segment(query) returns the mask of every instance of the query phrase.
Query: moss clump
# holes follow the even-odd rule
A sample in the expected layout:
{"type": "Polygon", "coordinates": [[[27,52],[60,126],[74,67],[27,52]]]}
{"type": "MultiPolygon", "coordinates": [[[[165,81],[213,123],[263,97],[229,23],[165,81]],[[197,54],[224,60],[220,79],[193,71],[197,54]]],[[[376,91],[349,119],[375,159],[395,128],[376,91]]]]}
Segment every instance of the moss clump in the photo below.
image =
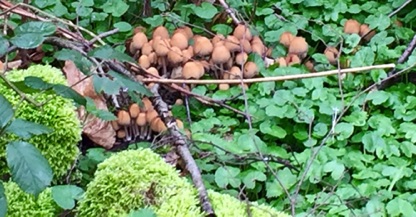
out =
{"type": "Polygon", "coordinates": [[[84,197],[80,202],[77,208],[79,217],[96,216],[126,216],[131,210],[135,210],[146,207],[150,207],[154,210],[158,217],[186,216],[193,217],[201,216],[196,195],[196,191],[189,182],[184,179],[179,177],[179,173],[170,165],[164,162],[160,156],[148,149],[142,149],[138,150],[127,150],[113,155],[103,162],[99,164],[93,181],[88,184],[84,197]]]}
{"type": "Polygon", "coordinates": [[[37,199],[32,195],[25,192],[15,183],[10,181],[10,182],[3,183],[4,185],[8,206],[7,217],[20,217],[24,216],[39,217],[53,217],[57,216],[62,210],[54,201],[52,197],[51,189],[47,188],[39,194],[37,199]]]}
{"type": "MultiPolygon", "coordinates": [[[[53,130],[52,133],[35,136],[27,141],[37,147],[49,162],[54,173],[54,180],[61,178],[71,167],[78,155],[79,151],[76,143],[81,140],[81,125],[78,119],[75,111],[75,107],[70,100],[62,97],[50,92],[27,94],[30,98],[36,96],[36,101],[41,102],[47,102],[40,108],[25,101],[21,101],[20,96],[14,91],[6,86],[4,82],[0,80],[0,92],[13,106],[17,106],[15,113],[15,117],[47,126],[53,130]]],[[[45,81],[50,83],[67,85],[66,80],[62,73],[59,69],[46,65],[34,65],[25,70],[16,70],[8,72],[6,78],[13,82],[23,81],[26,76],[33,76],[40,77],[45,81]]],[[[6,165],[5,156],[5,145],[12,139],[16,139],[15,135],[7,135],[0,138],[0,176],[9,173],[6,165]]]]}
{"type": "MultiPolygon", "coordinates": [[[[179,173],[170,165],[164,162],[160,156],[148,149],[122,151],[112,156],[98,165],[98,169],[95,174],[94,180],[87,186],[87,191],[77,208],[79,217],[90,216],[127,216],[130,210],[135,210],[147,207],[151,207],[159,217],[185,216],[200,217],[204,216],[199,207],[199,203],[196,190],[187,180],[179,177],[179,173]]],[[[247,216],[247,204],[229,195],[222,194],[209,190],[208,194],[214,209],[218,217],[236,217],[247,216]]],[[[268,206],[251,203],[250,210],[253,217],[289,217],[289,215],[278,211],[268,206]]]]}

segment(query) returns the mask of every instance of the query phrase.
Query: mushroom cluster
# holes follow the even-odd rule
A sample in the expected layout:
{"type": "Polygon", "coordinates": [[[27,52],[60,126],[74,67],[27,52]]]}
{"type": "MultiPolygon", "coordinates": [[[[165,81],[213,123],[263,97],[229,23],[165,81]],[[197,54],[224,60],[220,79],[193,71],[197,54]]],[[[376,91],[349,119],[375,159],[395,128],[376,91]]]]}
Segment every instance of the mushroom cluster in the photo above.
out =
{"type": "Polygon", "coordinates": [[[304,37],[298,36],[293,35],[291,32],[283,32],[280,37],[279,42],[283,45],[288,49],[287,56],[285,57],[280,57],[275,60],[275,62],[279,64],[280,67],[290,66],[296,64],[300,64],[302,60],[306,57],[309,46],[304,37]]]}
{"type": "MultiPolygon", "coordinates": [[[[111,124],[116,133],[118,139],[126,141],[146,140],[150,140],[152,135],[161,133],[167,130],[167,127],[161,119],[158,113],[154,108],[151,101],[147,97],[143,97],[141,105],[134,103],[130,104],[127,109],[121,109],[117,111],[117,120],[112,121],[111,124]]],[[[176,119],[177,126],[182,130],[184,129],[183,121],[176,119]]]]}
{"type": "Polygon", "coordinates": [[[367,24],[361,24],[356,20],[352,19],[348,19],[344,24],[344,33],[349,34],[357,34],[361,37],[367,42],[371,40],[371,39],[376,33],[375,31],[371,31],[371,30],[367,24]]]}
{"type": "MultiPolygon", "coordinates": [[[[228,79],[251,78],[255,77],[259,72],[257,65],[253,62],[248,60],[248,56],[252,53],[256,53],[262,57],[266,56],[267,48],[259,36],[253,36],[249,28],[243,24],[239,24],[234,29],[232,34],[225,36],[221,34],[217,34],[211,38],[201,35],[194,34],[189,27],[183,26],[175,29],[171,35],[164,26],[157,27],[148,38],[144,32],[140,30],[136,31],[128,47],[130,52],[137,60],[139,65],[145,69],[151,74],[174,79],[199,79],[207,73],[218,79],[228,79]]],[[[218,87],[224,90],[229,88],[229,84],[222,84],[218,87]]],[[[142,76],[138,74],[137,79],[141,80],[142,76]]]]}

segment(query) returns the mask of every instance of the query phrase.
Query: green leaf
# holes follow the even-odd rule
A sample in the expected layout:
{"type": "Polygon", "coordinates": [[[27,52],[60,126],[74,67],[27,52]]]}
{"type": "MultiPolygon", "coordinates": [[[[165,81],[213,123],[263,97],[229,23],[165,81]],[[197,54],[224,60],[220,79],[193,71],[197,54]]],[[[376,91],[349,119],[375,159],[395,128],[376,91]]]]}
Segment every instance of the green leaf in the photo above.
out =
{"type": "Polygon", "coordinates": [[[370,47],[364,47],[358,51],[351,59],[351,66],[349,67],[355,67],[370,66],[374,64],[375,56],[375,54],[370,47]]]}
{"type": "Polygon", "coordinates": [[[135,91],[142,94],[149,96],[150,96],[154,95],[142,84],[137,82],[135,82],[125,76],[110,70],[108,73],[108,74],[114,78],[113,80],[119,83],[122,87],[126,87],[131,91],[135,91]]]}
{"type": "Polygon", "coordinates": [[[352,124],[344,122],[340,122],[342,123],[338,123],[335,127],[335,132],[337,135],[337,137],[339,140],[343,140],[347,139],[351,136],[354,131],[354,126],[352,124]]]}
{"type": "Polygon", "coordinates": [[[3,184],[2,180],[1,182],[0,180],[0,217],[6,217],[7,212],[8,208],[7,203],[7,199],[5,194],[5,190],[3,184]]]}
{"type": "Polygon", "coordinates": [[[268,178],[267,177],[264,173],[257,171],[250,171],[249,173],[245,175],[243,179],[243,183],[245,184],[248,189],[253,189],[255,188],[255,184],[256,180],[260,181],[264,181],[268,178]]]}
{"type": "Polygon", "coordinates": [[[72,99],[76,103],[79,105],[85,105],[86,103],[86,101],[84,97],[77,92],[71,88],[67,86],[61,84],[57,84],[53,86],[53,88],[57,95],[59,95],[65,98],[72,99]]]}
{"type": "Polygon", "coordinates": [[[86,111],[103,120],[108,121],[116,120],[117,118],[114,114],[110,112],[105,110],[97,109],[97,108],[94,102],[91,98],[87,97],[86,98],[86,111]]]}
{"type": "Polygon", "coordinates": [[[0,36],[0,56],[4,56],[2,55],[6,54],[8,47],[9,49],[10,44],[8,40],[6,39],[1,35],[0,36]]]}
{"type": "Polygon", "coordinates": [[[265,121],[261,124],[260,125],[260,131],[265,134],[266,134],[282,139],[286,137],[287,133],[283,128],[275,124],[274,124],[268,120],[266,121],[265,121]]]}
{"type": "Polygon", "coordinates": [[[390,19],[388,16],[381,13],[379,13],[375,15],[371,15],[366,18],[364,22],[369,24],[369,28],[372,29],[376,28],[381,31],[385,30],[386,29],[390,26],[390,19]]]}
{"type": "Polygon", "coordinates": [[[312,55],[312,57],[316,62],[320,63],[329,64],[329,62],[327,58],[324,54],[320,53],[316,53],[312,55]]]}
{"type": "Polygon", "coordinates": [[[142,208],[142,209],[135,211],[131,211],[128,215],[128,217],[157,217],[156,213],[150,208],[142,208]]]}
{"type": "Polygon", "coordinates": [[[52,22],[34,21],[28,21],[30,22],[26,22],[21,25],[18,26],[14,31],[15,35],[18,35],[32,33],[38,34],[42,36],[46,36],[54,34],[56,30],[56,26],[52,22]]]}
{"type": "Polygon", "coordinates": [[[42,44],[45,39],[45,38],[42,34],[36,33],[25,33],[27,34],[22,34],[16,35],[10,39],[10,42],[17,47],[23,49],[32,49],[37,47],[42,44]]]}
{"type": "Polygon", "coordinates": [[[410,139],[412,143],[416,143],[416,134],[413,132],[416,132],[416,124],[412,123],[407,123],[405,122],[400,124],[399,131],[405,133],[405,137],[406,139],[410,139]]]}
{"type": "Polygon", "coordinates": [[[229,25],[223,24],[217,24],[213,26],[212,29],[214,31],[218,34],[221,34],[225,36],[230,34],[233,30],[229,25]]]}
{"type": "Polygon", "coordinates": [[[116,94],[118,94],[120,90],[121,87],[122,89],[121,83],[117,82],[112,80],[107,77],[101,77],[97,75],[93,75],[93,83],[94,89],[97,93],[101,93],[102,91],[107,94],[111,95],[116,94]]]}
{"type": "Polygon", "coordinates": [[[228,186],[226,185],[230,185],[235,188],[239,186],[241,184],[241,180],[238,178],[237,178],[240,173],[240,169],[232,167],[226,166],[224,167],[220,167],[216,170],[215,175],[215,181],[218,186],[222,188],[224,188],[228,186]]]}
{"type": "Polygon", "coordinates": [[[364,136],[362,138],[362,142],[364,145],[365,150],[372,153],[376,151],[376,149],[385,147],[386,145],[384,140],[381,136],[379,132],[375,132],[371,131],[370,132],[366,132],[364,136]]]}
{"type": "Polygon", "coordinates": [[[89,56],[99,58],[105,60],[114,60],[114,59],[118,60],[122,62],[129,62],[134,63],[135,61],[134,59],[126,54],[119,51],[115,49],[108,45],[104,45],[104,46],[99,47],[92,50],[88,53],[89,56]]]}
{"type": "Polygon", "coordinates": [[[69,209],[73,209],[75,206],[75,200],[77,200],[81,199],[82,195],[83,195],[84,191],[83,189],[77,186],[73,185],[58,185],[52,187],[52,196],[54,200],[61,208],[69,210],[69,209]]]}
{"type": "Polygon", "coordinates": [[[51,88],[55,85],[54,84],[50,84],[42,80],[41,78],[33,76],[28,76],[24,78],[24,82],[26,86],[37,90],[46,90],[51,88]]]}
{"type": "Polygon", "coordinates": [[[372,91],[367,95],[366,100],[371,100],[374,105],[379,105],[385,102],[389,99],[389,93],[384,91],[372,91]]]}
{"type": "Polygon", "coordinates": [[[405,217],[409,217],[416,216],[416,213],[411,203],[406,200],[399,198],[395,198],[386,204],[386,209],[389,216],[401,216],[400,214],[405,217]]]}
{"type": "Polygon", "coordinates": [[[114,27],[119,29],[120,32],[127,32],[131,30],[132,30],[132,26],[129,23],[125,22],[121,21],[123,22],[118,22],[114,24],[114,27]]]}
{"type": "MultiPolygon", "coordinates": [[[[280,181],[285,189],[289,190],[295,183],[296,185],[297,176],[292,174],[292,172],[287,168],[282,169],[284,170],[279,170],[277,173],[277,177],[280,181]]],[[[266,183],[266,188],[267,194],[265,195],[269,198],[274,197],[278,197],[284,194],[284,191],[282,187],[277,180],[274,179],[273,181],[269,182],[266,183]]]]}
{"type": "Polygon", "coordinates": [[[323,170],[325,172],[331,172],[331,177],[335,180],[339,180],[342,176],[344,172],[345,168],[344,164],[341,163],[335,160],[328,162],[324,165],[323,170]]]}
{"type": "Polygon", "coordinates": [[[12,106],[8,100],[2,95],[0,93],[0,129],[3,129],[10,121],[13,117],[14,115],[14,111],[12,106]]]}
{"type": "Polygon", "coordinates": [[[50,185],[53,177],[53,173],[51,168],[47,160],[35,146],[26,142],[20,141],[15,141],[9,143],[6,147],[6,158],[8,166],[11,172],[13,181],[17,183],[22,190],[28,193],[33,194],[36,196],[50,185]]]}
{"type": "Polygon", "coordinates": [[[155,15],[151,17],[144,18],[143,21],[148,24],[152,27],[156,27],[162,25],[163,25],[164,21],[164,17],[160,15],[155,15]]]}
{"type": "Polygon", "coordinates": [[[315,125],[313,129],[313,136],[320,138],[324,137],[328,132],[328,126],[326,124],[322,123],[319,123],[315,125]]]}
{"type": "Polygon", "coordinates": [[[56,52],[55,51],[54,57],[59,60],[66,61],[64,60],[69,60],[73,61],[76,67],[85,75],[90,75],[91,73],[91,69],[93,65],[89,60],[76,50],[63,49],[56,52]]]}
{"type": "Polygon", "coordinates": [[[210,19],[212,18],[218,13],[218,9],[210,3],[204,2],[201,5],[193,8],[195,15],[196,15],[201,18],[206,19],[210,19]]]}
{"type": "Polygon", "coordinates": [[[127,5],[123,0],[107,0],[100,8],[106,13],[108,13],[115,17],[119,17],[126,13],[129,7],[128,3],[127,5]]]}
{"type": "Polygon", "coordinates": [[[21,119],[15,119],[5,130],[5,132],[12,133],[26,140],[30,138],[35,135],[39,135],[49,133],[53,131],[53,130],[43,125],[21,119]]]}

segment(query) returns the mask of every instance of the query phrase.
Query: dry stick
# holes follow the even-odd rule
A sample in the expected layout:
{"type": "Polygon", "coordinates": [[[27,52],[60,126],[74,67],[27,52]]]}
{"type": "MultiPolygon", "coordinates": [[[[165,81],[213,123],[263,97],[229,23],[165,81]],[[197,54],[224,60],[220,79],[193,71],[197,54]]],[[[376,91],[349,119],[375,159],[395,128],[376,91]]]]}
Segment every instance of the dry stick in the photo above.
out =
{"type": "Polygon", "coordinates": [[[240,22],[233,11],[232,10],[224,0],[219,0],[219,2],[228,14],[232,19],[236,25],[239,24],[240,24],[240,22]]]}
{"type": "Polygon", "coordinates": [[[184,136],[181,134],[179,129],[174,118],[169,115],[168,105],[164,102],[158,92],[159,84],[156,84],[150,89],[154,96],[151,97],[154,106],[163,121],[166,125],[169,131],[171,136],[175,138],[174,144],[179,154],[185,162],[186,168],[189,171],[194,184],[197,189],[202,209],[209,216],[215,216],[214,211],[209,201],[207,191],[203,183],[201,174],[196,163],[189,150],[184,136]]]}
{"type": "Polygon", "coordinates": [[[339,74],[344,73],[350,73],[359,72],[376,69],[393,68],[395,67],[395,64],[386,64],[370,66],[351,68],[339,70],[332,70],[321,72],[305,74],[290,75],[269,77],[257,78],[237,80],[228,79],[220,80],[186,80],[182,79],[146,78],[143,79],[143,82],[148,83],[146,82],[163,83],[174,83],[197,84],[221,84],[225,83],[232,84],[238,84],[242,82],[245,83],[254,83],[274,81],[282,81],[300,79],[309,78],[320,77],[339,74]]]}

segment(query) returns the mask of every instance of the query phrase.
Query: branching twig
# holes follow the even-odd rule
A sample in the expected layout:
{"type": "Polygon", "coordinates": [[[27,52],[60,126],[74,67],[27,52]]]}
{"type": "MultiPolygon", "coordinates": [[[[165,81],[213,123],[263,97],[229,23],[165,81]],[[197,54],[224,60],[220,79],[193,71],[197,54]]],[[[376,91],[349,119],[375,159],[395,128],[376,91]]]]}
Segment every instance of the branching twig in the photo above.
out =
{"type": "Polygon", "coordinates": [[[234,12],[228,5],[225,1],[226,0],[219,0],[219,2],[225,10],[229,15],[233,21],[236,25],[241,23],[236,16],[234,12]]]}
{"type": "Polygon", "coordinates": [[[144,78],[142,82],[149,83],[175,83],[196,84],[221,84],[225,83],[232,84],[240,84],[241,82],[246,83],[254,83],[274,81],[282,81],[300,79],[308,78],[321,77],[345,73],[350,73],[361,72],[376,69],[390,68],[394,68],[396,64],[384,64],[382,65],[366,66],[362,67],[352,68],[338,70],[333,70],[321,72],[304,74],[290,75],[269,77],[257,78],[237,80],[228,79],[220,80],[187,80],[181,79],[149,78],[144,78]]]}

